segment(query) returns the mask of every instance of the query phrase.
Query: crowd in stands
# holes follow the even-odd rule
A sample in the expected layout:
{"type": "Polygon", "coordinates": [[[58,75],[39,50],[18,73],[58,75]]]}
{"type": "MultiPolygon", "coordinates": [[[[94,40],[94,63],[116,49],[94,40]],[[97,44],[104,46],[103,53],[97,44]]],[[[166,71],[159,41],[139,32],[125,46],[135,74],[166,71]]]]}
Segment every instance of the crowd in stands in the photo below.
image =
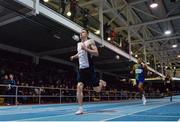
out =
{"type": "MultiPolygon", "coordinates": [[[[16,90],[15,86],[19,86],[17,92],[18,95],[22,95],[22,97],[18,97],[18,103],[23,104],[34,103],[39,103],[39,95],[41,95],[41,103],[62,102],[76,102],[76,72],[72,68],[68,68],[62,69],[62,65],[52,62],[41,60],[39,64],[33,63],[32,57],[26,56],[21,54],[13,53],[5,51],[1,51],[0,54],[1,55],[0,62],[0,84],[8,85],[8,87],[0,87],[0,95],[16,95],[16,90]],[[61,99],[58,97],[61,96],[61,99]],[[59,90],[61,87],[61,91],[59,90]]],[[[114,81],[111,79],[104,79],[107,80],[107,88],[100,94],[104,96],[100,100],[114,99],[118,99],[112,97],[116,96],[124,96],[124,99],[131,92],[137,92],[136,88],[131,82],[127,80],[126,82],[114,81]],[[111,91],[109,92],[106,91],[111,91]]],[[[147,93],[162,92],[161,86],[162,84],[151,85],[147,84],[146,89],[147,93]]],[[[87,91],[93,89],[90,87],[85,87],[84,95],[87,96],[84,101],[92,100],[91,96],[96,96],[98,95],[94,92],[87,91]]],[[[7,105],[11,104],[15,104],[15,97],[5,97],[4,101],[7,105]]],[[[178,87],[174,90],[178,90],[178,87]]],[[[179,86],[175,85],[173,86],[179,86]]]]}
{"type": "MultiPolygon", "coordinates": [[[[15,85],[20,86],[24,86],[25,88],[24,88],[19,87],[18,90],[18,95],[38,95],[40,91],[41,93],[39,94],[43,95],[47,95],[45,96],[52,95],[57,96],[61,94],[63,96],[76,96],[75,92],[76,86],[76,72],[70,68],[62,69],[61,65],[53,62],[51,62],[40,60],[40,63],[38,64],[33,63],[32,57],[27,56],[20,54],[13,53],[5,51],[1,51],[0,56],[1,54],[0,65],[0,78],[1,76],[0,84],[11,85],[10,88],[5,88],[4,90],[1,86],[1,95],[5,94],[8,95],[15,95],[15,90],[13,86],[15,85]],[[53,88],[57,88],[58,89],[50,90],[45,88],[47,87],[53,88]],[[59,92],[58,88],[62,88],[65,89],[60,92],[62,93],[59,92]],[[26,88],[27,87],[31,87],[29,86],[33,86],[38,87],[36,88],[26,88]],[[39,87],[46,87],[42,89],[41,89],[37,88],[39,87]],[[73,90],[65,90],[67,89],[75,89],[73,90]]],[[[122,88],[121,83],[118,84],[120,85],[111,85],[111,84],[105,89],[108,90],[112,90],[110,91],[116,90],[120,88],[122,88]]],[[[14,104],[14,98],[12,103],[12,100],[11,100],[7,99],[6,103],[9,104],[14,104]]],[[[29,98],[24,98],[17,101],[23,103],[23,100],[27,102],[29,98]]],[[[91,90],[91,87],[86,86],[85,90],[91,90]]],[[[129,88],[125,86],[127,84],[124,84],[123,88],[129,88]]],[[[68,102],[68,100],[65,101],[68,102]]],[[[88,92],[87,95],[89,94],[88,92]]]]}
{"type": "MultiPolygon", "coordinates": [[[[13,91],[15,94],[14,90],[13,85],[26,86],[46,87],[59,88],[64,88],[75,89],[75,81],[73,80],[75,76],[74,72],[70,70],[66,70],[62,73],[61,67],[54,63],[46,62],[38,64],[33,63],[32,58],[33,57],[30,57],[18,54],[7,52],[1,52],[0,67],[0,73],[1,79],[0,84],[4,84],[9,85],[10,83],[11,87],[9,88],[1,89],[1,94],[6,94],[11,95],[13,91]],[[14,77],[11,81],[12,76],[14,76],[14,77]]],[[[24,95],[31,95],[36,94],[35,90],[29,89],[23,90],[26,88],[19,88],[19,94],[24,95]]],[[[47,92],[49,91],[48,90],[44,90],[43,89],[42,94],[51,94],[47,92]]]]}
{"type": "Polygon", "coordinates": [[[129,44],[128,40],[124,37],[122,36],[120,32],[116,32],[115,29],[116,28],[111,27],[111,25],[107,23],[105,23],[103,28],[104,30],[103,35],[104,33],[104,40],[108,41],[114,45],[118,47],[128,53],[129,53],[129,44]]]}

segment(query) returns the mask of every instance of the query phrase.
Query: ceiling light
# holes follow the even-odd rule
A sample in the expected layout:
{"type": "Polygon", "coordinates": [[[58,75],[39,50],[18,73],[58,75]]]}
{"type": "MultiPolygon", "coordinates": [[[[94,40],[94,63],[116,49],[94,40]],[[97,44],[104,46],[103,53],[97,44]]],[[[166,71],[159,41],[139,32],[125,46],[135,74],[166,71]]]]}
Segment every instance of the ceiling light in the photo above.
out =
{"type": "Polygon", "coordinates": [[[100,34],[100,30],[98,30],[94,33],[96,34],[100,34]]]}
{"type": "Polygon", "coordinates": [[[138,56],[139,55],[135,55],[136,59],[138,56]]]}
{"type": "Polygon", "coordinates": [[[180,55],[177,55],[178,58],[180,58],[180,55]]]}
{"type": "Polygon", "coordinates": [[[45,2],[49,2],[49,0],[42,0],[45,2]]]}
{"type": "Polygon", "coordinates": [[[177,44],[173,44],[172,47],[175,48],[177,47],[177,44]]]}
{"type": "Polygon", "coordinates": [[[71,11],[67,12],[67,16],[71,16],[71,12],[69,12],[71,11]]]}
{"type": "Polygon", "coordinates": [[[173,67],[173,69],[176,69],[176,67],[173,67]]]}
{"type": "Polygon", "coordinates": [[[169,30],[167,30],[163,33],[166,35],[170,35],[171,33],[171,31],[169,30]]]}
{"type": "Polygon", "coordinates": [[[150,4],[151,9],[152,8],[156,8],[158,5],[158,4],[154,2],[150,4]]]}
{"type": "Polygon", "coordinates": [[[109,41],[112,39],[109,37],[106,39],[109,41]]]}

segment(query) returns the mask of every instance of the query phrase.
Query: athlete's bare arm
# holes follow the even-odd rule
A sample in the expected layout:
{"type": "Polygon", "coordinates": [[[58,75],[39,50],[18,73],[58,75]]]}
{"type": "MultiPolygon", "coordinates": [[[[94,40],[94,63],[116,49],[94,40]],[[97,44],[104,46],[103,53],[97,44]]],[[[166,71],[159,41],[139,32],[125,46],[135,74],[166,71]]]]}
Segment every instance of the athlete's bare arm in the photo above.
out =
{"type": "Polygon", "coordinates": [[[99,53],[96,45],[94,44],[89,45],[89,47],[86,47],[84,43],[82,45],[82,49],[83,49],[88,52],[92,55],[95,56],[99,56],[99,53]]]}
{"type": "Polygon", "coordinates": [[[70,60],[73,61],[73,60],[78,58],[78,53],[70,57],[70,60]]]}

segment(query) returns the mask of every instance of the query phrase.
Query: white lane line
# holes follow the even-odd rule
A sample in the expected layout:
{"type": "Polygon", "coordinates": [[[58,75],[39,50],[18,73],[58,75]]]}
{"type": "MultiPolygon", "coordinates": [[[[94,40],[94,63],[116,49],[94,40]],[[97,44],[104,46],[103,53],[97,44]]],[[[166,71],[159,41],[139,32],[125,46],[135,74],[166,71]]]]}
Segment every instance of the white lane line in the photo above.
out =
{"type": "MultiPolygon", "coordinates": [[[[44,106],[41,108],[33,108],[29,106],[29,108],[23,109],[25,108],[21,108],[21,106],[19,106],[15,108],[13,109],[15,110],[6,110],[0,113],[0,115],[8,115],[6,114],[10,115],[19,114],[31,113],[35,113],[44,112],[51,111],[62,110],[60,111],[67,110],[71,110],[79,107],[78,106],[77,104],[73,106],[65,106],[49,107],[44,107],[44,106]]],[[[84,104],[84,108],[96,107],[97,105],[97,104],[92,104],[88,105],[89,104],[85,105],[84,104]]],[[[110,105],[112,104],[99,104],[98,103],[98,107],[109,105],[110,105]]],[[[116,103],[114,104],[113,105],[117,104],[117,105],[121,103],[116,103]]]]}
{"type": "MultiPolygon", "coordinates": [[[[23,119],[19,119],[19,120],[23,121],[26,120],[24,121],[28,120],[32,120],[45,119],[55,117],[60,117],[64,116],[75,115],[74,113],[70,113],[70,114],[57,115],[51,116],[41,117],[35,118],[23,119]]],[[[116,110],[120,110],[119,109],[120,106],[120,108],[121,109],[126,109],[134,107],[139,107],[143,105],[138,103],[137,103],[134,105],[124,106],[123,107],[121,103],[116,103],[117,105],[120,104],[120,105],[118,108],[118,109],[116,110]]],[[[95,106],[99,107],[106,105],[110,105],[108,104],[102,104],[104,105],[98,104],[98,106],[97,105],[97,104],[94,105],[86,105],[86,107],[84,107],[85,110],[95,106]]],[[[102,107],[102,110],[111,110],[111,109],[115,110],[117,109],[112,109],[115,108],[117,108],[117,107],[118,106],[114,107],[111,107],[107,109],[103,109],[102,107]]],[[[98,113],[93,113],[89,112],[88,114],[96,114],[98,113]]],[[[158,102],[154,102],[156,103],[152,103],[155,104],[160,103],[158,102]]],[[[127,105],[127,103],[122,104],[125,105],[127,105]]],[[[114,103],[113,104],[114,106],[114,103]]]]}
{"type": "Polygon", "coordinates": [[[174,116],[164,115],[130,115],[133,116],[140,116],[144,117],[142,116],[155,117],[180,117],[178,115],[176,116],[172,115],[174,116]]]}
{"type": "Polygon", "coordinates": [[[148,108],[146,108],[142,110],[137,111],[130,113],[119,116],[114,117],[102,120],[100,121],[110,121],[117,118],[124,117],[125,116],[134,114],[145,111],[157,108],[168,105],[176,103],[174,102],[175,103],[170,103],[161,105],[148,108]]]}
{"type": "MultiPolygon", "coordinates": [[[[75,115],[74,113],[69,113],[71,114],[56,115],[52,116],[41,117],[35,118],[23,119],[19,119],[16,121],[25,121],[28,120],[26,121],[30,120],[34,120],[32,121],[36,120],[35,121],[39,119],[45,119],[55,117],[60,117],[64,116],[75,115]]],[[[132,106],[135,107],[142,106],[142,104],[135,103],[137,104],[129,106],[121,106],[123,104],[119,103],[116,103],[118,104],[116,105],[120,104],[121,109],[122,108],[132,108],[132,106]]],[[[83,108],[88,109],[92,108],[90,107],[95,107],[95,106],[100,107],[102,106],[103,108],[104,105],[109,105],[111,104],[105,104],[103,105],[99,104],[98,105],[98,106],[97,105],[96,103],[96,105],[92,106],[91,105],[87,105],[87,106],[83,108]]],[[[109,110],[113,109],[114,110],[113,108],[117,108],[117,106],[115,107],[113,107],[106,109],[101,109],[104,110],[109,110]]],[[[90,114],[94,114],[92,113],[87,113],[90,114]]],[[[114,104],[115,103],[112,104],[113,106],[114,104]]],[[[128,103],[124,104],[126,105],[128,103]]],[[[95,114],[97,114],[96,112],[95,114]]]]}
{"type": "MultiPolygon", "coordinates": [[[[58,106],[55,110],[54,107],[50,108],[49,106],[49,109],[50,111],[54,109],[54,111],[59,109],[60,110],[72,110],[73,108],[73,111],[75,107],[77,108],[77,106],[65,106],[64,107],[62,106],[58,106]],[[65,109],[60,109],[60,107],[63,107],[65,109]]],[[[70,113],[70,114],[57,115],[53,116],[40,117],[36,118],[32,118],[22,119],[17,119],[20,120],[31,120],[45,118],[50,118],[54,117],[63,116],[74,115],[74,113],[70,113]]],[[[138,101],[137,104],[135,101],[135,105],[125,106],[121,106],[123,105],[127,105],[127,101],[126,103],[124,102],[120,102],[118,103],[113,103],[113,105],[116,104],[118,105],[119,104],[121,108],[130,108],[128,107],[132,108],[132,106],[135,107],[141,106],[141,103],[140,105],[138,101]]],[[[83,107],[86,109],[97,106],[98,107],[104,106],[107,105],[111,105],[109,103],[105,104],[105,103],[101,104],[89,104],[91,105],[88,104],[83,107]]],[[[116,107],[112,107],[108,106],[111,108],[107,109],[103,109],[102,107],[102,110],[107,110],[111,109],[116,110],[112,108],[117,108],[117,105],[116,107]]],[[[35,108],[31,108],[34,109],[36,110],[36,112],[40,112],[35,108]]],[[[47,112],[47,110],[46,108],[40,108],[42,109],[46,109],[46,111],[43,112],[47,112]]],[[[157,102],[155,102],[155,104],[159,103],[159,101],[157,102]]],[[[92,113],[87,113],[90,114],[94,114],[92,113]]],[[[134,102],[130,102],[128,103],[132,103],[134,102]]],[[[30,113],[29,110],[28,113],[30,113]]]]}

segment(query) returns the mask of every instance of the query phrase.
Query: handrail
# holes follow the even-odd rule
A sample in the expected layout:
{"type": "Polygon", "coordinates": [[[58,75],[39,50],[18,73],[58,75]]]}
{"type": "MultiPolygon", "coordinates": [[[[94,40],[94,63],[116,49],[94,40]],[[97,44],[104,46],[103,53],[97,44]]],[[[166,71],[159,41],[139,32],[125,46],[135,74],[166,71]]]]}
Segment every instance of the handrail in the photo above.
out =
{"type": "MultiPolygon", "coordinates": [[[[15,90],[11,91],[13,93],[6,95],[8,94],[1,95],[3,94],[0,94],[0,98],[9,99],[13,100],[14,104],[17,105],[21,102],[24,103],[24,101],[29,103],[30,102],[34,102],[40,104],[45,102],[46,103],[53,102],[57,103],[70,102],[76,102],[76,89],[58,88],[45,87],[29,86],[24,86],[14,85],[10,86],[8,85],[0,84],[0,88],[3,87],[9,87],[16,88],[15,90]],[[27,90],[30,89],[31,89],[31,91],[29,91],[25,94],[19,94],[27,90]],[[46,93],[42,93],[44,92],[40,90],[48,90],[48,92],[46,93]],[[37,93],[35,93],[35,88],[39,90],[36,90],[37,93]],[[66,94],[66,91],[68,93],[72,93],[70,94],[66,94]],[[33,88],[34,90],[32,90],[33,88]],[[63,94],[64,92],[65,94],[63,94]]],[[[123,91],[103,91],[99,93],[94,92],[96,91],[90,90],[84,90],[84,98],[86,102],[99,101],[105,101],[120,100],[137,99],[141,98],[139,94],[137,92],[123,91]]],[[[163,97],[159,94],[155,93],[151,93],[151,94],[148,93],[146,94],[147,98],[152,98],[163,97]]],[[[178,94],[177,92],[176,94],[178,94]]]]}

